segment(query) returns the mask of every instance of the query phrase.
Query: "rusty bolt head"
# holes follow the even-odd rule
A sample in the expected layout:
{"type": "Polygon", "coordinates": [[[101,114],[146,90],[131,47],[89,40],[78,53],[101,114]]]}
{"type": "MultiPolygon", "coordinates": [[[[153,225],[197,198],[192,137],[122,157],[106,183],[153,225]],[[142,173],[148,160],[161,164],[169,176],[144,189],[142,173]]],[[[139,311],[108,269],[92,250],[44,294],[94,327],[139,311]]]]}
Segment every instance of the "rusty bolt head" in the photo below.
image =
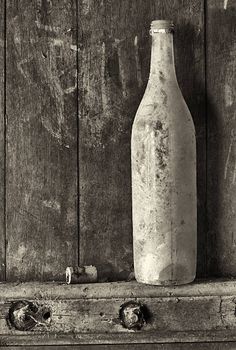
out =
{"type": "Polygon", "coordinates": [[[143,305],[137,302],[133,301],[130,301],[126,303],[122,305],[121,304],[119,315],[121,322],[121,323],[125,328],[130,329],[136,329],[138,330],[142,328],[145,324],[146,323],[144,313],[144,309],[143,305]]]}
{"type": "Polygon", "coordinates": [[[7,319],[9,326],[21,331],[27,331],[33,329],[37,325],[41,325],[46,326],[50,324],[51,318],[51,311],[48,306],[41,305],[25,300],[18,300],[20,301],[13,302],[9,310],[7,317],[7,319]]]}
{"type": "Polygon", "coordinates": [[[38,309],[36,305],[31,302],[24,300],[19,300],[21,301],[13,302],[9,310],[8,319],[8,320],[11,326],[18,330],[22,331],[26,331],[32,329],[36,324],[35,318],[31,317],[31,316],[37,313],[38,309]]]}

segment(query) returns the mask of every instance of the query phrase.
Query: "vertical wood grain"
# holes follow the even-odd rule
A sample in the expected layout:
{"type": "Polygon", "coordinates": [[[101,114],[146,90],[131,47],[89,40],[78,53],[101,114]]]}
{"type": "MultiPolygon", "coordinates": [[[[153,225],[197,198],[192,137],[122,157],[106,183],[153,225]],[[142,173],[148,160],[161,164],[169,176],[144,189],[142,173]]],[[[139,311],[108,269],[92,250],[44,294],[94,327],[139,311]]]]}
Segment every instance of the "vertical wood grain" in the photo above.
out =
{"type": "Polygon", "coordinates": [[[207,21],[206,25],[207,49],[207,95],[208,99],[207,103],[208,113],[208,157],[208,171],[207,175],[208,183],[207,187],[208,209],[208,224],[209,263],[209,272],[211,275],[230,276],[236,276],[236,215],[235,211],[236,205],[236,87],[235,83],[236,79],[236,5],[235,1],[230,1],[207,0],[207,21]]]}
{"type": "Polygon", "coordinates": [[[138,106],[140,102],[148,79],[151,41],[149,35],[150,22],[155,19],[174,19],[177,28],[175,36],[176,66],[179,83],[196,125],[198,161],[198,219],[199,255],[198,275],[204,275],[206,263],[205,208],[206,198],[205,126],[204,36],[204,0],[188,1],[157,1],[151,0],[123,1],[111,0],[107,1],[83,0],[79,4],[78,42],[79,46],[79,94],[80,116],[79,152],[80,206],[80,264],[111,264],[115,279],[120,273],[132,269],[132,232],[131,209],[130,148],[131,127],[138,106]]]}
{"type": "Polygon", "coordinates": [[[5,178],[5,120],[5,0],[0,0],[0,281],[5,280],[5,248],[6,244],[5,239],[5,221],[4,217],[5,207],[5,190],[4,186],[5,178]]]}
{"type": "Polygon", "coordinates": [[[17,0],[7,2],[7,58],[6,75],[7,81],[6,104],[8,120],[7,129],[6,179],[7,211],[7,280],[64,280],[64,268],[70,264],[77,264],[77,248],[78,244],[77,223],[77,91],[77,54],[76,1],[56,0],[57,1],[42,0],[36,1],[17,0]]]}

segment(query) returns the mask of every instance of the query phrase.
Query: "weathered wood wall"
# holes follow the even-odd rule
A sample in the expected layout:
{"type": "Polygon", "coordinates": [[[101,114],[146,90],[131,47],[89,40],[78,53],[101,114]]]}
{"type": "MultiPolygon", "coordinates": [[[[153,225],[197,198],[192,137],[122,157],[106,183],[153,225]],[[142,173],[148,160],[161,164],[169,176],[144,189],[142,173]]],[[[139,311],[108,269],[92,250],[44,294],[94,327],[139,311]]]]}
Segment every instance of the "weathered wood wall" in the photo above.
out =
{"type": "Polygon", "coordinates": [[[5,271],[6,269],[5,264],[6,260],[5,251],[6,246],[5,233],[5,179],[5,116],[5,55],[5,0],[0,0],[0,281],[5,279],[5,271]]]}
{"type": "Polygon", "coordinates": [[[29,3],[24,0],[7,1],[0,0],[0,246],[0,280],[41,280],[64,279],[64,270],[67,265],[80,264],[110,264],[113,270],[113,278],[117,279],[132,268],[132,239],[130,161],[130,133],[133,119],[148,80],[151,41],[148,32],[152,19],[169,18],[176,22],[175,44],[176,65],[178,80],[195,122],[197,139],[198,201],[198,276],[217,274],[235,274],[235,222],[234,218],[235,164],[234,122],[235,110],[235,15],[236,5],[234,1],[195,0],[191,2],[187,0],[105,0],[101,1],[89,0],[35,0],[29,3]],[[208,230],[206,219],[208,211],[208,230]]]}
{"type": "Polygon", "coordinates": [[[208,129],[207,133],[208,147],[208,171],[207,175],[208,183],[207,187],[209,231],[208,235],[209,263],[209,275],[236,276],[236,83],[236,2],[230,0],[222,2],[217,0],[208,0],[207,15],[206,38],[207,56],[207,101],[208,129]]]}
{"type": "Polygon", "coordinates": [[[76,2],[63,0],[51,1],[42,0],[29,2],[22,0],[6,3],[6,107],[7,125],[6,142],[7,146],[6,157],[6,232],[7,247],[6,252],[6,279],[11,280],[64,279],[64,271],[67,264],[77,264],[78,237],[77,226],[77,65],[77,55],[76,2]]]}

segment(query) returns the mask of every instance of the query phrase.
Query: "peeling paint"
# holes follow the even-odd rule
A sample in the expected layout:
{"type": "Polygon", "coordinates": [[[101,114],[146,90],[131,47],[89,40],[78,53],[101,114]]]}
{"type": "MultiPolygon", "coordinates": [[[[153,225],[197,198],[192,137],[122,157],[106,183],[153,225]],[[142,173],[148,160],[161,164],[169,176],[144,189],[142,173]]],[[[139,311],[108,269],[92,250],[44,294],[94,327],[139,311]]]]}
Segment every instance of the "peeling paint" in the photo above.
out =
{"type": "Polygon", "coordinates": [[[32,260],[30,261],[34,261],[34,259],[36,259],[37,254],[34,249],[30,244],[30,246],[26,245],[22,242],[20,243],[18,242],[16,247],[13,247],[13,244],[9,245],[8,248],[8,253],[9,259],[11,262],[12,269],[17,269],[18,271],[19,266],[23,264],[24,263],[24,259],[27,261],[32,260]],[[14,251],[14,255],[13,253],[14,251]]]}
{"type": "MultiPolygon", "coordinates": [[[[232,151],[234,150],[233,146],[236,140],[235,130],[233,129],[232,128],[230,138],[230,142],[229,146],[226,160],[225,164],[224,173],[224,179],[226,180],[228,176],[228,174],[230,167],[232,170],[232,162],[230,162],[230,159],[232,159],[232,151]]],[[[236,163],[233,164],[235,164],[234,166],[233,175],[232,184],[235,184],[236,180],[236,163]]]]}
{"type": "Polygon", "coordinates": [[[42,29],[48,32],[50,32],[59,33],[61,30],[61,28],[59,27],[49,25],[45,25],[43,24],[38,20],[35,21],[35,22],[38,29],[42,29]]]}
{"type": "Polygon", "coordinates": [[[233,179],[232,184],[235,184],[236,178],[236,162],[235,162],[233,175],[233,179]]]}
{"type": "Polygon", "coordinates": [[[33,57],[29,57],[27,58],[20,60],[22,61],[17,62],[17,68],[19,72],[23,75],[25,79],[30,80],[30,76],[29,76],[28,72],[25,71],[23,67],[23,66],[27,64],[31,61],[32,61],[33,57]]]}
{"type": "Polygon", "coordinates": [[[136,35],[134,41],[135,54],[136,70],[138,85],[140,87],[142,87],[143,83],[142,81],[141,66],[139,57],[138,42],[138,38],[136,35]]]}
{"type": "Polygon", "coordinates": [[[230,86],[227,82],[225,85],[225,101],[226,107],[228,107],[232,106],[234,101],[233,99],[234,95],[233,97],[233,92],[231,86],[231,84],[230,86]]]}
{"type": "Polygon", "coordinates": [[[84,15],[90,14],[89,13],[91,9],[91,0],[82,0],[82,8],[84,15]]]}
{"type": "Polygon", "coordinates": [[[25,246],[23,245],[25,244],[20,244],[18,249],[18,253],[17,255],[19,260],[23,260],[26,253],[26,249],[27,250],[25,246]]]}
{"type": "Polygon", "coordinates": [[[232,146],[234,141],[232,137],[230,143],[227,156],[224,170],[224,178],[226,181],[228,169],[230,157],[231,156],[232,146]]]}
{"type": "Polygon", "coordinates": [[[78,50],[77,45],[73,45],[71,44],[70,46],[71,50],[76,51],[78,50]]]}
{"type": "Polygon", "coordinates": [[[53,44],[56,46],[63,46],[64,45],[64,41],[61,39],[53,39],[53,44]]]}
{"type": "Polygon", "coordinates": [[[106,56],[106,49],[104,41],[102,44],[102,51],[101,68],[101,91],[102,101],[103,111],[105,111],[108,107],[109,105],[106,90],[106,83],[105,74],[106,56]]]}
{"type": "Polygon", "coordinates": [[[120,47],[119,45],[117,49],[119,65],[120,79],[122,87],[122,92],[124,97],[126,97],[128,96],[126,80],[127,76],[126,71],[126,67],[124,63],[124,58],[121,45],[120,47]]]}
{"type": "MultiPolygon", "coordinates": [[[[57,74],[55,74],[56,70],[55,63],[53,60],[48,67],[44,65],[40,65],[41,72],[45,77],[47,84],[54,99],[57,113],[56,114],[57,118],[56,122],[52,120],[47,118],[42,115],[42,124],[44,127],[51,135],[54,138],[58,141],[60,145],[63,145],[62,134],[62,128],[64,124],[65,120],[64,111],[64,100],[63,96],[65,91],[62,89],[60,79],[57,74]]],[[[52,57],[56,55],[56,49],[54,44],[52,42],[50,50],[52,57]]]]}
{"type": "Polygon", "coordinates": [[[121,43],[125,41],[125,39],[123,39],[115,38],[114,41],[114,46],[116,47],[121,44],[121,43]]]}
{"type": "Polygon", "coordinates": [[[55,200],[44,200],[43,203],[44,206],[55,210],[58,211],[62,210],[61,209],[61,206],[59,202],[55,200]]]}
{"type": "Polygon", "coordinates": [[[73,93],[77,88],[77,84],[75,81],[75,85],[67,88],[64,90],[64,93],[67,94],[73,93]]]}
{"type": "Polygon", "coordinates": [[[57,140],[60,145],[62,145],[63,144],[62,139],[61,133],[53,130],[50,124],[50,121],[49,123],[46,119],[42,121],[42,124],[47,131],[48,131],[51,136],[57,140]]]}
{"type": "MultiPolygon", "coordinates": [[[[236,48],[236,44],[232,44],[231,46],[230,44],[230,51],[227,60],[227,64],[224,66],[226,67],[225,78],[224,96],[225,106],[228,108],[232,107],[235,103],[236,94],[235,87],[235,81],[236,67],[235,60],[236,48]]],[[[230,114],[232,118],[232,111],[229,115],[230,117],[230,114]]]]}

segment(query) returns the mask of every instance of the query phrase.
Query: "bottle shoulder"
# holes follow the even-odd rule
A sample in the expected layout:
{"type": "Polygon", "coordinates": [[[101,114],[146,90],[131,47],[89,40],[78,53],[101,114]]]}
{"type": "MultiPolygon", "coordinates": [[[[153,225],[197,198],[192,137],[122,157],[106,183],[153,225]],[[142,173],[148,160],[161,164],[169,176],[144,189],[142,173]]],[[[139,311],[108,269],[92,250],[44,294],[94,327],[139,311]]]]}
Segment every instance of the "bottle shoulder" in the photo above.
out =
{"type": "Polygon", "coordinates": [[[140,104],[135,116],[132,129],[132,134],[141,132],[150,133],[150,132],[161,129],[170,130],[170,133],[178,133],[183,135],[187,133],[195,136],[195,129],[192,117],[187,105],[180,91],[180,95],[172,95],[168,97],[166,103],[163,102],[163,98],[156,93],[150,96],[144,96],[140,104]]]}
{"type": "Polygon", "coordinates": [[[176,122],[180,122],[193,123],[192,117],[188,107],[184,99],[181,91],[178,85],[174,84],[170,84],[167,86],[148,84],[135,116],[134,120],[134,124],[152,123],[157,120],[164,120],[173,124],[176,122]]]}

